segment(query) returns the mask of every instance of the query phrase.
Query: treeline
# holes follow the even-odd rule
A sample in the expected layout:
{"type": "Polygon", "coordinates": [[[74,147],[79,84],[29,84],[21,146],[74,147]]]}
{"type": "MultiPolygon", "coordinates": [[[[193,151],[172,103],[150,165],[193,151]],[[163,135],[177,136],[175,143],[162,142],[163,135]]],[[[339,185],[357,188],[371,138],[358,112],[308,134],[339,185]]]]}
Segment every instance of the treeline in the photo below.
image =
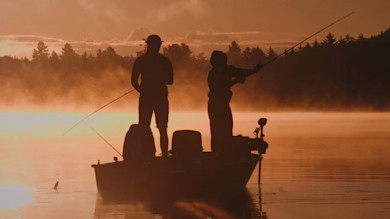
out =
{"type": "MultiPolygon", "coordinates": [[[[248,78],[244,85],[235,85],[232,104],[237,108],[251,110],[352,110],[388,110],[390,106],[390,64],[389,60],[390,42],[390,29],[379,35],[368,38],[360,36],[356,39],[347,35],[337,40],[331,32],[322,40],[296,48],[262,69],[259,73],[248,78]]],[[[33,51],[31,60],[26,58],[0,57],[0,100],[3,105],[35,104],[48,106],[58,104],[64,104],[68,106],[98,106],[131,89],[130,80],[130,72],[136,56],[119,56],[111,46],[94,54],[77,54],[69,43],[64,45],[60,54],[50,50],[43,42],[39,42],[33,51]]],[[[211,67],[205,54],[194,55],[187,44],[170,44],[160,51],[173,62],[175,73],[175,83],[170,89],[171,108],[176,109],[180,108],[193,109],[204,109],[207,103],[207,74],[211,67]]],[[[237,42],[232,42],[227,49],[229,63],[244,68],[250,68],[259,62],[265,63],[278,55],[272,48],[265,50],[258,48],[241,48],[237,42]]],[[[130,104],[137,107],[137,98],[132,97],[119,102],[116,106],[130,104]]],[[[140,50],[137,56],[145,52],[140,50]]]]}
{"type": "Polygon", "coordinates": [[[264,75],[263,79],[258,81],[263,85],[264,91],[273,96],[273,100],[277,101],[276,105],[296,108],[302,107],[316,109],[334,109],[338,110],[347,109],[386,110],[390,109],[390,28],[387,31],[377,36],[366,38],[362,35],[355,39],[347,35],[337,40],[330,32],[323,41],[319,42],[315,41],[312,45],[307,45],[289,53],[284,58],[277,61],[268,68],[269,73],[264,75]]]}

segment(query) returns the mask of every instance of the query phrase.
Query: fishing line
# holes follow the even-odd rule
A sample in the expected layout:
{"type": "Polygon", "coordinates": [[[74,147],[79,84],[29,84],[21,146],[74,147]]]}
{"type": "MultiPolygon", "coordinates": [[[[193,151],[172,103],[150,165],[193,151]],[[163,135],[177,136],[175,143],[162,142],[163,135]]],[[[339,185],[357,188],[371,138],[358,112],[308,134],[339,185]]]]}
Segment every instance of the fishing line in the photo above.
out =
{"type": "Polygon", "coordinates": [[[104,105],[99,108],[86,116],[75,124],[70,128],[66,131],[64,132],[62,136],[64,136],[69,132],[75,127],[88,118],[102,109],[116,101],[130,93],[136,90],[134,89],[131,90],[126,92],[120,96],[111,101],[104,105]]]}
{"type": "Polygon", "coordinates": [[[282,53],[272,59],[264,64],[263,63],[263,67],[273,62],[282,56],[287,54],[289,51],[293,50],[293,49],[309,39],[321,32],[337,23],[345,19],[355,13],[356,12],[352,12],[338,19],[326,26],[309,36],[292,47],[286,50],[282,53]]]}
{"type": "Polygon", "coordinates": [[[98,132],[92,127],[89,128],[94,132],[104,141],[114,150],[123,158],[122,154],[111,144],[98,132]]]}

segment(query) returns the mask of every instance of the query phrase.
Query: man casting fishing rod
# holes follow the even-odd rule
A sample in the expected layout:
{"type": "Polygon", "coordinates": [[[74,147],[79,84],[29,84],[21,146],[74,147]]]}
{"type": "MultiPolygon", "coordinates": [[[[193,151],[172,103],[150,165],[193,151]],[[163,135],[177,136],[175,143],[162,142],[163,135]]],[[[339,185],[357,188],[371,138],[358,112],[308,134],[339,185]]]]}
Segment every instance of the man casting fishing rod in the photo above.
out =
{"type": "Polygon", "coordinates": [[[216,154],[222,154],[227,151],[225,145],[229,145],[232,141],[232,136],[233,121],[231,109],[229,105],[232,97],[231,87],[235,84],[244,82],[245,78],[259,71],[263,67],[275,61],[289,51],[300,45],[307,40],[333,25],[350,16],[355,12],[351,12],[319,30],[271,60],[263,64],[264,65],[259,64],[253,67],[253,69],[241,69],[234,66],[227,65],[227,55],[220,51],[213,51],[210,60],[210,62],[213,68],[209,71],[208,78],[209,91],[208,113],[210,122],[211,140],[211,149],[216,154]]]}
{"type": "Polygon", "coordinates": [[[168,90],[166,85],[170,85],[173,84],[173,69],[170,60],[159,53],[162,42],[161,38],[157,35],[151,35],[146,39],[147,49],[146,53],[135,60],[133,67],[131,79],[132,86],[140,93],[139,100],[139,125],[150,127],[151,118],[154,111],[157,127],[160,133],[160,145],[162,153],[162,156],[168,156],[168,141],[167,128],[169,108],[168,97],[168,90]],[[141,82],[139,84],[139,77],[141,78],[141,82]]]}
{"type": "Polygon", "coordinates": [[[251,69],[243,69],[227,64],[227,54],[220,51],[213,51],[210,60],[210,62],[213,67],[208,74],[209,97],[208,106],[208,113],[210,122],[211,136],[211,150],[216,154],[223,154],[227,145],[232,142],[232,136],[233,121],[231,109],[229,105],[232,97],[231,87],[238,83],[243,83],[246,77],[258,72],[262,67],[261,63],[255,66],[251,69]]]}

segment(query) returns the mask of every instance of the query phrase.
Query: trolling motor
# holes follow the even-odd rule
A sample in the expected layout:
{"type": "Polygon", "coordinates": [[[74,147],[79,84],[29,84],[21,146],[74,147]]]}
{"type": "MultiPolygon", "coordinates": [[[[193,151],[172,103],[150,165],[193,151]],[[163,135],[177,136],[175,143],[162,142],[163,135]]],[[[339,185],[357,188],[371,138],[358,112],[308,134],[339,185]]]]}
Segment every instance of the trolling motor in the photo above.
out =
{"type": "Polygon", "coordinates": [[[259,154],[265,154],[268,147],[268,143],[263,140],[263,138],[265,135],[263,133],[263,129],[267,122],[267,119],[265,118],[260,118],[258,121],[259,127],[256,128],[253,133],[255,136],[255,138],[253,139],[249,139],[249,143],[251,150],[257,150],[259,154]]]}
{"type": "Polygon", "coordinates": [[[261,162],[262,158],[261,154],[265,154],[268,147],[268,143],[263,140],[263,138],[265,135],[263,133],[263,129],[267,122],[267,119],[265,118],[260,118],[258,121],[259,127],[256,128],[253,133],[256,137],[253,139],[249,139],[251,140],[250,144],[251,146],[251,150],[257,150],[260,156],[259,157],[258,164],[259,162],[258,175],[258,180],[259,190],[260,188],[261,168],[261,162]]]}
{"type": "Polygon", "coordinates": [[[260,118],[258,121],[259,127],[256,128],[253,133],[256,137],[257,138],[259,138],[259,130],[261,134],[260,136],[260,140],[261,138],[262,140],[265,135],[263,133],[263,128],[265,125],[267,121],[267,119],[265,118],[260,118]]]}

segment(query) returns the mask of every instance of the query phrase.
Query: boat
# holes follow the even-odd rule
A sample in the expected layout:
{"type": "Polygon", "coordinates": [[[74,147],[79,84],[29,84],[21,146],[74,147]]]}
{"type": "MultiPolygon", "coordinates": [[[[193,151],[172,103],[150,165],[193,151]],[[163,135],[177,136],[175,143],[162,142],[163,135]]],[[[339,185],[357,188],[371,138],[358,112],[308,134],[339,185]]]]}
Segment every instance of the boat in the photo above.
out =
{"type": "Polygon", "coordinates": [[[114,162],[92,164],[95,173],[98,192],[103,199],[110,199],[123,198],[138,194],[146,195],[167,194],[173,192],[177,194],[207,192],[218,190],[237,190],[245,188],[249,180],[257,165],[259,165],[259,175],[258,182],[260,183],[261,162],[268,146],[264,139],[263,128],[266,123],[266,118],[261,118],[258,123],[259,125],[254,132],[255,137],[251,138],[243,136],[234,136],[227,152],[223,154],[215,154],[211,152],[205,152],[201,151],[197,153],[193,150],[188,150],[185,148],[191,148],[192,142],[199,141],[200,134],[196,137],[189,137],[196,135],[197,131],[185,130],[176,131],[173,135],[171,155],[167,157],[155,156],[149,159],[135,160],[131,159],[120,161],[114,156],[114,162]]]}

